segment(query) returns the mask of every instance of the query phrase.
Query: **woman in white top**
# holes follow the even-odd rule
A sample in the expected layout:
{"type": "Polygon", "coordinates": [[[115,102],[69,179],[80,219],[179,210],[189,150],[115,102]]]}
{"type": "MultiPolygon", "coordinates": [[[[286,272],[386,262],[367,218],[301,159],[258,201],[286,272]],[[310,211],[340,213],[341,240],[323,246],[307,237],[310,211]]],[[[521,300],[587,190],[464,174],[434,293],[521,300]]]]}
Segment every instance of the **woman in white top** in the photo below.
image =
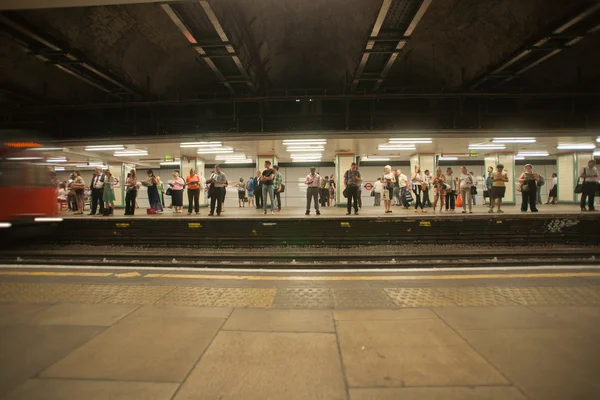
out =
{"type": "Polygon", "coordinates": [[[412,189],[415,195],[415,208],[414,213],[418,212],[418,208],[420,207],[422,212],[424,213],[428,212],[424,208],[422,196],[425,189],[426,189],[426,185],[424,181],[424,176],[420,169],[419,164],[416,164],[413,171],[411,180],[412,182],[412,189]]]}
{"type": "Polygon", "coordinates": [[[558,183],[557,174],[553,173],[550,188],[547,204],[557,204],[557,181],[558,183]]]}
{"type": "Polygon", "coordinates": [[[394,184],[396,180],[395,176],[391,170],[391,166],[387,165],[384,168],[384,173],[381,180],[383,185],[382,194],[385,209],[385,213],[392,213],[391,209],[391,201],[393,194],[393,190],[394,184]]]}
{"type": "Polygon", "coordinates": [[[433,206],[434,212],[436,211],[438,200],[440,201],[440,213],[443,209],[445,204],[445,186],[446,180],[445,176],[442,172],[442,168],[438,166],[436,170],[436,174],[433,179],[433,183],[435,192],[433,206]]]}
{"type": "Polygon", "coordinates": [[[185,182],[179,175],[180,174],[176,171],[172,173],[173,179],[169,184],[171,190],[172,202],[173,208],[175,213],[182,213],[183,207],[183,194],[185,182]]]}
{"type": "Polygon", "coordinates": [[[462,198],[462,205],[463,209],[462,213],[467,213],[467,206],[470,214],[472,212],[472,194],[471,189],[474,184],[474,180],[472,175],[468,174],[466,166],[461,166],[461,174],[459,178],[459,184],[458,188],[462,198]]]}

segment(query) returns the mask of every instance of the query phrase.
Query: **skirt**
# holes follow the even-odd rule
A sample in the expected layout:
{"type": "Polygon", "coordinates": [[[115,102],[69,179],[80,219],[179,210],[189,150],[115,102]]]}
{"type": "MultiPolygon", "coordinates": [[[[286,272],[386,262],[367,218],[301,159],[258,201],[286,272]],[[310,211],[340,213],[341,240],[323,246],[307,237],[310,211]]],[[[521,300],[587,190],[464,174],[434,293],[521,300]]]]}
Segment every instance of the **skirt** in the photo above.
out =
{"type": "Polygon", "coordinates": [[[244,200],[245,196],[245,191],[242,191],[238,190],[238,199],[240,200],[244,200]]]}
{"type": "MultiPolygon", "coordinates": [[[[391,200],[390,191],[391,190],[385,189],[382,192],[382,199],[385,201],[391,200]]],[[[393,190],[392,188],[392,192],[393,194],[393,190]]]]}
{"type": "Polygon", "coordinates": [[[557,197],[557,186],[555,186],[550,190],[549,195],[549,197],[557,197]]]}
{"type": "Polygon", "coordinates": [[[172,188],[171,192],[172,200],[172,205],[175,207],[182,207],[183,205],[183,190],[173,190],[172,188]]]}
{"type": "Polygon", "coordinates": [[[104,202],[108,202],[115,201],[115,194],[113,189],[109,188],[104,188],[103,195],[103,200],[104,202]]]}

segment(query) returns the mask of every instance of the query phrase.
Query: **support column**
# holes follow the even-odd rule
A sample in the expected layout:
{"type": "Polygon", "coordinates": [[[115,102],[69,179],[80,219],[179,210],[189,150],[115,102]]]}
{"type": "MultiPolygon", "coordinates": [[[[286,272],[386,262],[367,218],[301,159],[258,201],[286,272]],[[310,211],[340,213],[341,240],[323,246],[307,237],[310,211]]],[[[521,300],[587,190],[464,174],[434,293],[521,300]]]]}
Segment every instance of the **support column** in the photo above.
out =
{"type": "Polygon", "coordinates": [[[351,164],[356,160],[355,154],[350,153],[341,153],[336,155],[335,160],[335,180],[337,185],[336,202],[338,206],[347,206],[347,199],[343,196],[344,184],[344,176],[345,172],[351,168],[351,164]]]}
{"type": "MultiPolygon", "coordinates": [[[[205,165],[205,160],[201,158],[196,158],[196,174],[200,177],[201,181],[206,181],[210,176],[206,176],[205,165]]],[[[207,195],[205,185],[200,184],[200,189],[199,202],[201,208],[207,205],[207,195]]]]}
{"type": "Polygon", "coordinates": [[[409,174],[404,174],[410,179],[414,170],[414,166],[417,164],[419,165],[422,172],[424,173],[425,170],[429,170],[431,175],[435,175],[436,162],[435,158],[436,158],[434,153],[419,153],[417,154],[411,155],[410,160],[410,170],[409,174]]]}
{"type": "Polygon", "coordinates": [[[516,197],[516,187],[518,183],[517,180],[520,175],[521,171],[516,171],[515,166],[514,154],[510,153],[497,153],[486,155],[484,161],[485,169],[484,173],[487,174],[488,167],[492,167],[495,173],[498,164],[504,164],[504,172],[507,173],[509,180],[506,184],[506,189],[505,196],[503,200],[503,204],[515,204],[516,202],[515,195],[516,197]]]}
{"type": "Polygon", "coordinates": [[[115,208],[124,206],[124,197],[125,193],[123,189],[126,176],[126,172],[124,172],[123,163],[111,163],[107,165],[111,172],[114,178],[118,179],[118,184],[114,186],[115,201],[114,202],[115,208]]]}
{"type": "Polygon", "coordinates": [[[593,159],[593,154],[590,152],[574,152],[576,153],[571,153],[559,155],[557,162],[558,188],[558,201],[561,203],[578,203],[580,199],[580,195],[573,192],[578,179],[581,174],[584,167],[586,167],[589,160],[593,159]]]}

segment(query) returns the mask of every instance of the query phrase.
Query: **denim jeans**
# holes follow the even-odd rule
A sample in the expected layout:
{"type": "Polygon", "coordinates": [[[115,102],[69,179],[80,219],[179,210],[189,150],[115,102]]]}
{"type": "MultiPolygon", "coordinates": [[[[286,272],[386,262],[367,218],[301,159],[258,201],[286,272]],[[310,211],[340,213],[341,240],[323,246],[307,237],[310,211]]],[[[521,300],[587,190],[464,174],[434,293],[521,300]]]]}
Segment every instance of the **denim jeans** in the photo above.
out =
{"type": "Polygon", "coordinates": [[[275,209],[274,192],[274,185],[269,185],[263,184],[262,188],[263,209],[265,213],[267,210],[267,194],[269,195],[271,202],[271,210],[273,213],[275,209]]]}

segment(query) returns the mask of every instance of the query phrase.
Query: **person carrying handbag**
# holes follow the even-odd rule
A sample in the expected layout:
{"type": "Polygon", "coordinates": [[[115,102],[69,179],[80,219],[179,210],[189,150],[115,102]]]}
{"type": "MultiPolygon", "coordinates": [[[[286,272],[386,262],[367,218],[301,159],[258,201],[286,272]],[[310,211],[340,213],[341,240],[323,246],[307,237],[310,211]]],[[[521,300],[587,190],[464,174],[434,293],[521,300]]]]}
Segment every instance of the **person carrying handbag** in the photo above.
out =
{"type": "Polygon", "coordinates": [[[583,180],[580,203],[581,211],[595,211],[594,201],[598,183],[598,172],[595,160],[590,160],[587,167],[584,167],[581,175],[580,176],[583,180]],[[586,199],[588,207],[586,210],[586,199]]]}

